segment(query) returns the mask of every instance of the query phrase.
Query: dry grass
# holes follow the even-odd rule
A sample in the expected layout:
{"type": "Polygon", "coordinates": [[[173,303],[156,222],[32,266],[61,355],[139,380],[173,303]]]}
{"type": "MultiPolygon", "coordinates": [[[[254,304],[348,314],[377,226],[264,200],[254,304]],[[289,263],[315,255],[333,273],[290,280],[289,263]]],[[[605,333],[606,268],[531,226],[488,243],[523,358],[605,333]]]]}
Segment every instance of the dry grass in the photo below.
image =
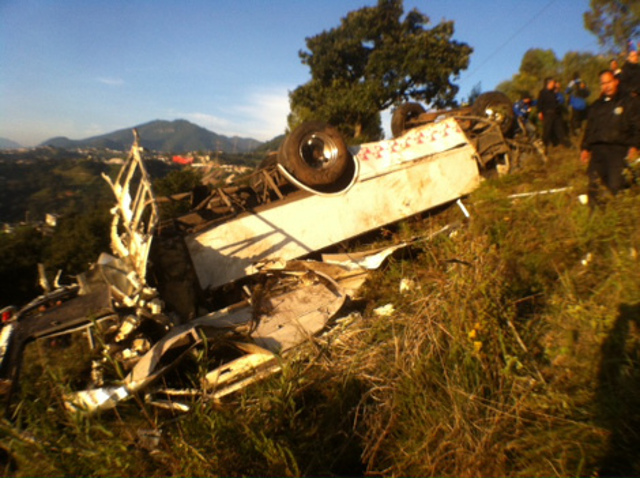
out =
{"type": "MultiPolygon", "coordinates": [[[[162,414],[139,403],[125,404],[119,411],[88,419],[68,415],[42,397],[23,405],[19,426],[4,423],[0,429],[3,445],[13,451],[19,467],[16,475],[253,476],[383,475],[388,476],[567,476],[640,474],[640,249],[640,197],[638,185],[609,201],[604,209],[592,211],[576,201],[587,185],[575,152],[554,151],[548,164],[527,164],[510,176],[488,181],[464,203],[472,215],[449,235],[440,235],[391,258],[367,283],[356,313],[310,345],[299,360],[285,364],[283,374],[247,390],[224,405],[197,403],[192,413],[179,416],[162,414]],[[139,438],[141,428],[161,432],[159,445],[151,452],[139,438]],[[510,194],[570,186],[574,189],[554,194],[511,199],[510,194]],[[391,317],[378,317],[372,310],[390,302],[396,310],[391,317]],[[415,287],[400,294],[400,280],[410,278],[415,287]]],[[[390,240],[428,234],[463,218],[454,206],[439,214],[405,221],[390,240]]]]}

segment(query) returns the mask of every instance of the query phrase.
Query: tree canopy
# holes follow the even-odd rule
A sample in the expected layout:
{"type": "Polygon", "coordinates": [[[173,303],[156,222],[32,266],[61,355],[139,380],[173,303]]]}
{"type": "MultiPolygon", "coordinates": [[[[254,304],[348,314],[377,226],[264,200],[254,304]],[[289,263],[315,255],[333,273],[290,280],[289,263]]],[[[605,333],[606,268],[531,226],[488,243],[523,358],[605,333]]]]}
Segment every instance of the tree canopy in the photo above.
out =
{"type": "Polygon", "coordinates": [[[453,104],[458,88],[452,81],[468,64],[472,48],[466,44],[452,40],[454,29],[453,21],[444,21],[430,29],[425,28],[431,22],[426,15],[414,9],[404,15],[403,0],[379,0],[376,6],[363,8],[349,13],[342,19],[339,26],[306,39],[307,51],[298,52],[302,63],[309,66],[312,79],[290,93],[291,112],[288,126],[292,128],[303,121],[311,119],[326,121],[337,127],[349,138],[354,138],[356,142],[379,139],[382,135],[379,111],[409,99],[426,102],[439,107],[453,104]]]}
{"type": "Polygon", "coordinates": [[[585,28],[597,36],[600,44],[612,52],[619,53],[627,51],[628,41],[638,41],[640,33],[640,2],[636,0],[590,0],[590,10],[584,13],[584,22],[585,28]]]}
{"type": "Polygon", "coordinates": [[[557,58],[553,50],[547,50],[532,48],[527,51],[522,59],[519,70],[510,80],[504,81],[497,86],[497,90],[504,92],[515,102],[521,95],[526,93],[535,97],[543,86],[544,78],[550,76],[560,80],[565,88],[577,72],[590,89],[592,99],[598,96],[598,72],[608,66],[605,58],[586,52],[567,52],[561,60],[557,58]]]}
{"type": "Polygon", "coordinates": [[[513,100],[517,100],[520,95],[524,93],[535,95],[542,86],[543,79],[548,76],[557,76],[559,72],[559,67],[560,63],[552,49],[545,50],[537,48],[532,48],[527,50],[522,59],[518,73],[513,76],[511,80],[504,81],[497,86],[497,89],[505,93],[513,100]]]}

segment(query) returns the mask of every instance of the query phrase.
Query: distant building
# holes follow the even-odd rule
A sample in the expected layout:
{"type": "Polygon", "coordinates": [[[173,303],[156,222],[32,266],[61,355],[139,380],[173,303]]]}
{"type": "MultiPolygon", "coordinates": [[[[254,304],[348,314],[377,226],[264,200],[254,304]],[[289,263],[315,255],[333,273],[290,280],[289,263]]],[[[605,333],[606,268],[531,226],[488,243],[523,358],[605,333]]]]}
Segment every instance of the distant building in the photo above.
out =
{"type": "Polygon", "coordinates": [[[172,161],[175,163],[183,165],[189,165],[193,163],[193,157],[188,157],[176,155],[172,156],[172,161]]]}

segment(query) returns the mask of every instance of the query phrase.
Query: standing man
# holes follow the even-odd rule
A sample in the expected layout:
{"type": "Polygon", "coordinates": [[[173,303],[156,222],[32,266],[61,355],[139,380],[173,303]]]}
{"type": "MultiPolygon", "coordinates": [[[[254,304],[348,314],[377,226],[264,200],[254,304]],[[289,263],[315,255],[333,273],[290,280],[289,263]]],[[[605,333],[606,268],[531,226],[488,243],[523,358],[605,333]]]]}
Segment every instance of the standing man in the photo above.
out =
{"type": "Polygon", "coordinates": [[[548,149],[549,143],[553,143],[554,147],[559,142],[569,147],[568,141],[564,134],[564,130],[560,113],[560,107],[555,90],[555,80],[550,77],[544,79],[544,88],[540,91],[537,102],[538,114],[539,118],[542,122],[543,126],[543,135],[542,139],[546,152],[548,149]]]}
{"type": "Polygon", "coordinates": [[[638,54],[637,50],[631,50],[628,55],[627,60],[623,66],[619,77],[620,83],[620,89],[622,94],[625,95],[640,96],[640,66],[638,54]]]}
{"type": "Polygon", "coordinates": [[[619,66],[617,59],[613,58],[610,61],[610,69],[613,73],[616,78],[619,79],[622,71],[620,67],[619,66]]]}
{"type": "Polygon", "coordinates": [[[638,99],[630,96],[622,95],[619,91],[619,81],[610,70],[604,70],[599,75],[601,95],[589,108],[586,130],[582,144],[581,161],[588,164],[587,173],[589,180],[589,199],[591,204],[597,202],[598,181],[600,181],[615,195],[624,185],[623,171],[626,166],[626,158],[637,155],[640,144],[640,110],[638,106],[638,99]]]}
{"type": "Polygon", "coordinates": [[[571,109],[570,122],[570,132],[572,135],[579,136],[583,124],[587,116],[587,99],[590,94],[590,92],[585,83],[580,79],[580,75],[576,72],[573,79],[569,84],[566,92],[569,96],[569,104],[571,109]]]}

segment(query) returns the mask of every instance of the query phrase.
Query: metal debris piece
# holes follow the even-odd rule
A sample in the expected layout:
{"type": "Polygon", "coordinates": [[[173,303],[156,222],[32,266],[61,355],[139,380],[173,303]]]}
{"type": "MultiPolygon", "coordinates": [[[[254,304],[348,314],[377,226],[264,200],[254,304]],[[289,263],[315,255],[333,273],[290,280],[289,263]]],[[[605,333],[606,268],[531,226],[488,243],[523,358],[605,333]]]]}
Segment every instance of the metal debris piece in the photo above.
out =
{"type": "Polygon", "coordinates": [[[470,215],[467,209],[462,202],[461,199],[457,199],[456,203],[459,207],[465,216],[465,217],[469,218],[470,216],[470,215]]]}
{"type": "Polygon", "coordinates": [[[129,398],[132,391],[126,386],[121,386],[107,387],[96,389],[77,392],[65,395],[65,405],[68,410],[73,411],[96,411],[110,409],[116,406],[118,402],[124,399],[129,398]]]}
{"type": "Polygon", "coordinates": [[[373,310],[374,314],[381,317],[387,317],[391,316],[395,313],[395,309],[393,305],[393,304],[390,303],[383,306],[377,308],[373,310]]]}
{"type": "Polygon", "coordinates": [[[396,245],[362,252],[358,252],[338,254],[324,254],[322,258],[324,262],[341,265],[346,267],[351,270],[356,270],[360,269],[373,270],[378,269],[387,258],[396,251],[407,246],[409,243],[404,242],[396,245]]]}
{"type": "Polygon", "coordinates": [[[546,190],[536,191],[524,193],[520,193],[514,194],[507,196],[510,198],[519,198],[535,196],[543,195],[552,194],[569,191],[573,189],[570,185],[569,187],[558,188],[546,190]]]}
{"type": "Polygon", "coordinates": [[[418,287],[417,282],[413,280],[408,278],[404,278],[400,281],[399,288],[399,292],[402,293],[407,292],[413,290],[417,287],[418,287]]]}
{"type": "Polygon", "coordinates": [[[147,449],[148,451],[152,451],[158,448],[162,435],[162,431],[157,429],[137,429],[137,440],[141,447],[147,449]]]}
{"type": "Polygon", "coordinates": [[[140,358],[123,381],[122,385],[78,392],[65,396],[67,408],[91,412],[115,407],[121,401],[127,399],[134,393],[147,388],[160,377],[173,368],[192,350],[205,344],[209,346],[211,355],[224,348],[234,347],[241,356],[214,369],[205,376],[205,387],[210,390],[212,398],[220,398],[280,370],[280,365],[275,353],[282,354],[312,337],[326,327],[327,323],[342,307],[346,296],[338,283],[318,272],[314,272],[319,280],[305,284],[299,280],[297,286],[278,294],[264,298],[259,306],[269,312],[259,317],[259,323],[247,338],[252,341],[240,342],[235,334],[239,327],[250,323],[253,319],[253,307],[247,305],[223,314],[211,314],[174,327],[140,358]]]}

